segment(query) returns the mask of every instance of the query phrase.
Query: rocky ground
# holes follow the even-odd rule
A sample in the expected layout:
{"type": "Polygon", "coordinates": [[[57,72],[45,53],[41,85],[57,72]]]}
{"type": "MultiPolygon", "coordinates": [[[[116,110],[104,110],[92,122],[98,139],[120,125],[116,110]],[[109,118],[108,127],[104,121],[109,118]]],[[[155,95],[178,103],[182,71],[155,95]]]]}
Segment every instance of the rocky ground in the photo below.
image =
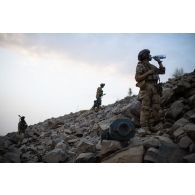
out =
{"type": "Polygon", "coordinates": [[[155,126],[155,131],[148,135],[143,136],[143,130],[139,128],[139,122],[140,104],[136,96],[127,97],[111,105],[105,106],[98,113],[91,110],[85,110],[56,118],[52,118],[40,123],[28,127],[23,137],[14,132],[0,137],[0,162],[13,162],[17,163],[22,162],[57,162],[65,162],[69,163],[76,162],[102,162],[106,163],[117,162],[133,163],[150,162],[164,163],[187,162],[195,162],[195,70],[194,72],[186,74],[181,77],[169,80],[163,84],[163,95],[161,99],[162,105],[162,121],[155,126]],[[101,133],[110,127],[111,122],[119,118],[127,118],[132,120],[136,125],[136,132],[135,137],[131,139],[128,146],[124,147],[119,141],[100,140],[101,133]]]}

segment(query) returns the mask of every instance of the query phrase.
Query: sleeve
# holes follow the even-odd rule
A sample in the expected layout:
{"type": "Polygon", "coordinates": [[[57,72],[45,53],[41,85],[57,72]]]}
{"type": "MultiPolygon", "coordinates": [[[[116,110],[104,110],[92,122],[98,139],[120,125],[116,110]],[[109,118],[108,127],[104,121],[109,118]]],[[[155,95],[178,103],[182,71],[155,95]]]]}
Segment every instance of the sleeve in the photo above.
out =
{"type": "Polygon", "coordinates": [[[143,74],[143,72],[144,74],[143,69],[141,65],[137,65],[136,70],[135,78],[143,74]]]}
{"type": "Polygon", "coordinates": [[[165,67],[163,67],[157,68],[156,66],[152,65],[151,65],[153,70],[158,74],[165,74],[165,67]]]}
{"type": "Polygon", "coordinates": [[[165,67],[160,67],[158,71],[158,74],[165,74],[165,67]]]}

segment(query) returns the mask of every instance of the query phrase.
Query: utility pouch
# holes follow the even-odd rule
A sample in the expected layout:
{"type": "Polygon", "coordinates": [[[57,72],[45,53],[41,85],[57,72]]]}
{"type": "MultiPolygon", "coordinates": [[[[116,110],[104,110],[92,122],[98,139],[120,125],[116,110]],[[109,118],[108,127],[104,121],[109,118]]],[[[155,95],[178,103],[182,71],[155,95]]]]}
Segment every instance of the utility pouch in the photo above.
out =
{"type": "Polygon", "coordinates": [[[136,83],[136,86],[140,88],[140,89],[144,89],[146,84],[146,81],[144,79],[143,81],[136,83]]]}

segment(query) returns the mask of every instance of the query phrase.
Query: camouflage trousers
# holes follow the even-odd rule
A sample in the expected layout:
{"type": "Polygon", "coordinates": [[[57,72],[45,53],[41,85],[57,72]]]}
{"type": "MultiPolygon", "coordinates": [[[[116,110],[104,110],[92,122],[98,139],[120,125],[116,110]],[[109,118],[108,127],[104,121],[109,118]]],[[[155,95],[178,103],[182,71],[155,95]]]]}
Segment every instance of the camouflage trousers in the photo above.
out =
{"type": "Polygon", "coordinates": [[[152,83],[146,83],[146,86],[141,90],[140,91],[139,97],[141,101],[141,108],[140,119],[140,123],[141,127],[151,127],[155,125],[160,119],[160,95],[158,94],[156,86],[152,83]]]}
{"type": "Polygon", "coordinates": [[[102,102],[101,97],[97,97],[97,100],[94,101],[94,104],[92,108],[93,109],[97,108],[98,110],[100,107],[102,102]]]}

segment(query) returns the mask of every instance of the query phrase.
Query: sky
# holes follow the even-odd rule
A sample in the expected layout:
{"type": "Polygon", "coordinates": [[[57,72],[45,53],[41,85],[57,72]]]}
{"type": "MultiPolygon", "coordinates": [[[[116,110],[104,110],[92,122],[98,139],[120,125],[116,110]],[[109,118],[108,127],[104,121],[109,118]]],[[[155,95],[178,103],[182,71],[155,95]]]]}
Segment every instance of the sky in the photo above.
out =
{"type": "MultiPolygon", "coordinates": [[[[100,83],[105,83],[104,91],[107,95],[103,97],[103,105],[108,105],[127,96],[130,87],[135,95],[139,90],[135,85],[135,79],[134,79],[137,62],[137,56],[140,50],[145,49],[150,49],[152,55],[164,54],[167,58],[163,62],[166,68],[166,75],[160,76],[162,83],[171,77],[176,68],[183,68],[185,73],[193,71],[195,67],[195,34],[151,34],[143,33],[139,34],[125,33],[92,33],[88,34],[84,33],[34,34],[0,34],[0,135],[4,135],[9,132],[17,131],[17,125],[19,120],[18,114],[26,116],[26,122],[30,125],[43,121],[49,118],[62,116],[69,113],[91,108],[95,99],[96,90],[100,83]]],[[[155,61],[151,61],[154,65],[158,66],[155,61]]]]}

